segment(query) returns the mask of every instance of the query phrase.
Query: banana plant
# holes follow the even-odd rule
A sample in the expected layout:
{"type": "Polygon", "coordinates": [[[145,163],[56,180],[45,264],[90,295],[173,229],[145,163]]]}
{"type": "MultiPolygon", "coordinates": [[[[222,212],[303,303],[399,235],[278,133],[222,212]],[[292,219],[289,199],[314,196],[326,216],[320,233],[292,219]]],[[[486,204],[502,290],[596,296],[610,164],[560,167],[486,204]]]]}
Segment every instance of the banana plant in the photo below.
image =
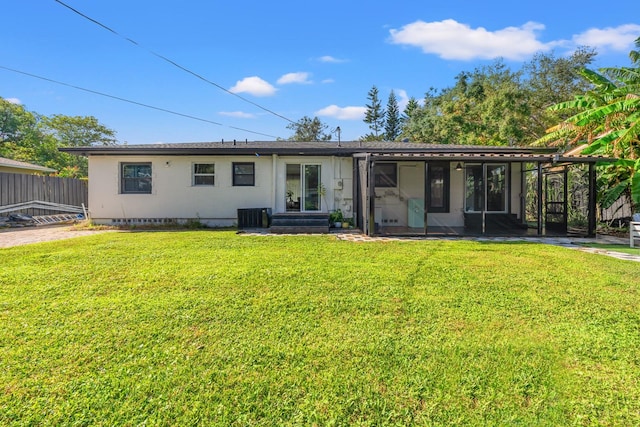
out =
{"type": "MultiPolygon", "coordinates": [[[[581,154],[601,155],[617,158],[613,164],[601,165],[601,183],[600,202],[603,207],[609,207],[624,193],[628,194],[635,208],[640,206],[640,50],[633,50],[629,55],[632,63],[632,67],[602,68],[597,72],[586,68],[579,70],[580,75],[593,86],[592,90],[571,100],[548,107],[552,111],[578,111],[574,115],[553,127],[548,129],[546,135],[538,140],[536,144],[569,146],[581,144],[588,144],[581,154]]],[[[640,36],[635,42],[635,46],[640,49],[640,36]]]]}

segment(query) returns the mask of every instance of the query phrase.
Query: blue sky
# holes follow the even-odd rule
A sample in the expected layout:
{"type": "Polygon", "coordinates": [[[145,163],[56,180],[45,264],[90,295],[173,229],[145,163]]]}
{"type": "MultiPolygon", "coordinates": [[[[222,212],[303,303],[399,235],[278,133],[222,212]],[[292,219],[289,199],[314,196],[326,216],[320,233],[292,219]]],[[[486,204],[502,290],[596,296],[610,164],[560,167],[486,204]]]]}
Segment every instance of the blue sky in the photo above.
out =
{"type": "Polygon", "coordinates": [[[378,87],[383,107],[393,89],[402,107],[410,96],[421,99],[430,87],[439,89],[453,85],[457,73],[491,63],[499,57],[515,70],[539,51],[565,55],[581,44],[598,49],[595,67],[629,65],[628,54],[640,32],[640,7],[635,0],[623,0],[594,7],[583,1],[473,1],[469,0],[372,2],[327,0],[322,2],[264,1],[172,1],[122,0],[98,1],[64,0],[64,3],[117,32],[119,36],[82,17],[54,0],[4,1],[0,40],[0,66],[206,120],[201,121],[135,105],[0,68],[0,96],[41,114],[92,115],[116,132],[120,143],[191,142],[229,140],[269,140],[289,137],[293,132],[286,127],[290,120],[317,116],[332,129],[340,126],[342,140],[356,139],[370,131],[363,121],[367,93],[373,85],[378,87]],[[206,82],[156,56],[161,55],[204,78],[206,82]]]}

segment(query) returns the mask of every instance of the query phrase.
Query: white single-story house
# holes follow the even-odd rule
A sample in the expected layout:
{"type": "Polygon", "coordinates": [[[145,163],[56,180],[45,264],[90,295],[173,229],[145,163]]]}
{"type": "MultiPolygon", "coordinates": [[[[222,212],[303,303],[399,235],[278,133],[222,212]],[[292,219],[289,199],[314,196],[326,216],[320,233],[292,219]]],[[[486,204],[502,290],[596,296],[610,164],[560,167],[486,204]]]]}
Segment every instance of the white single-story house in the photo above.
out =
{"type": "Polygon", "coordinates": [[[584,218],[579,234],[594,235],[596,225],[595,163],[611,160],[592,156],[564,155],[555,149],[378,142],[223,142],[75,147],[60,150],[89,157],[89,211],[93,222],[104,224],[142,224],[197,220],[210,226],[271,226],[275,231],[298,222],[299,228],[328,225],[328,214],[338,209],[366,234],[438,234],[566,234],[572,232],[568,223],[571,209],[582,209],[584,218]],[[585,183],[578,202],[572,200],[574,188],[568,169],[580,166],[585,183]]]}

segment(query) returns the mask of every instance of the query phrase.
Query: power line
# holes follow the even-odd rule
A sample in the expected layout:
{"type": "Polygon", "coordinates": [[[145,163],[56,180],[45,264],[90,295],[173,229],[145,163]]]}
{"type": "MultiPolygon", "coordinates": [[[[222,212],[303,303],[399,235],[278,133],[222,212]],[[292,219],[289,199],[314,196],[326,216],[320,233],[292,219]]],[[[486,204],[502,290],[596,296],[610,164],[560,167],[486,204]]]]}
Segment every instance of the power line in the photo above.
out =
{"type": "Polygon", "coordinates": [[[120,37],[136,46],[145,50],[151,54],[159,58],[185,72],[211,85],[252,105],[291,123],[295,123],[294,121],[254,102],[235,93],[191,70],[160,54],[146,48],[134,40],[119,33],[113,29],[86,15],[74,8],[59,0],[53,0],[56,2],[82,17],[110,32],[120,37]]]}
{"type": "Polygon", "coordinates": [[[220,126],[230,127],[229,128],[276,139],[279,137],[271,135],[246,129],[227,125],[206,119],[178,112],[163,108],[150,105],[97,91],[89,89],[37,75],[18,70],[0,65],[0,69],[2,69],[53,83],[94,94],[106,97],[124,102],[167,113],[220,126]]]}

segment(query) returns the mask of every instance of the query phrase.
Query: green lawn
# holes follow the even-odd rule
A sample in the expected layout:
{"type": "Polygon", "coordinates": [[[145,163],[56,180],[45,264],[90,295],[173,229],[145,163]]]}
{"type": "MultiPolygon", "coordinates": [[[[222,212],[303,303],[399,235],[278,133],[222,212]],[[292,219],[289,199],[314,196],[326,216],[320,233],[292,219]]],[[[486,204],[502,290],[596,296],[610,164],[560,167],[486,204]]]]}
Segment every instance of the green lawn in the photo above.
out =
{"type": "Polygon", "coordinates": [[[506,425],[543,426],[576,425],[640,425],[640,264],[548,245],[461,241],[341,242],[330,236],[240,236],[228,231],[166,232],[114,233],[0,250],[0,425],[177,425],[264,426],[287,425],[506,425]]]}

